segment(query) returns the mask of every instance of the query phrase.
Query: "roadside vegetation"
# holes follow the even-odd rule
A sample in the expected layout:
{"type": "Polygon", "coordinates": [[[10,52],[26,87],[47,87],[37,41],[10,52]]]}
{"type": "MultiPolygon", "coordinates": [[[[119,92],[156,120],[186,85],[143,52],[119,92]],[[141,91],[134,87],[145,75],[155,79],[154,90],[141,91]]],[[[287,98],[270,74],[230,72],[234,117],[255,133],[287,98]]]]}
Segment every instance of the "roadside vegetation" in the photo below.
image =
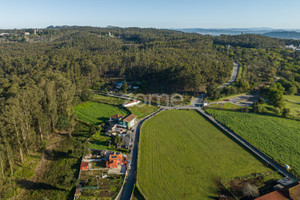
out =
{"type": "Polygon", "coordinates": [[[279,163],[283,166],[287,164],[291,166],[292,172],[299,177],[300,173],[300,155],[299,148],[300,134],[299,121],[292,120],[283,118],[269,114],[265,114],[247,113],[225,110],[209,109],[206,111],[229,128],[234,131],[256,147],[279,163]]]}
{"type": "MultiPolygon", "coordinates": [[[[218,180],[232,178],[249,175],[253,173],[260,173],[272,171],[251,154],[232,140],[203,117],[195,111],[185,111],[174,110],[170,111],[165,111],[146,121],[142,127],[139,148],[139,155],[137,179],[139,189],[146,199],[207,199],[217,197],[219,189],[217,185],[218,180]]],[[[265,182],[275,177],[269,178],[266,177],[265,182]]]]}

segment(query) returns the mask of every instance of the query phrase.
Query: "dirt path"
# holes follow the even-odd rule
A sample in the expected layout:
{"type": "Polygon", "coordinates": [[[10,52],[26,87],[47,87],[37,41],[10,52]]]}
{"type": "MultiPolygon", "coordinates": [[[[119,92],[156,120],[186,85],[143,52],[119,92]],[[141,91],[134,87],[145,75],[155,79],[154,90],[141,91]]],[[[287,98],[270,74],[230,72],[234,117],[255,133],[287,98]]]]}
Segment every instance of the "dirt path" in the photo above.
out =
{"type": "MultiPolygon", "coordinates": [[[[35,173],[33,177],[26,182],[27,186],[27,188],[31,188],[34,187],[34,184],[39,182],[39,180],[44,174],[47,166],[52,162],[54,161],[45,159],[44,153],[43,152],[42,157],[39,163],[35,169],[35,173]]],[[[55,149],[56,145],[60,143],[64,138],[64,136],[61,136],[57,134],[54,134],[50,136],[51,139],[48,146],[45,150],[46,151],[50,151],[54,149],[55,149]]],[[[23,200],[26,195],[26,193],[29,191],[25,188],[24,188],[21,194],[16,197],[13,197],[12,200],[23,200]]]]}

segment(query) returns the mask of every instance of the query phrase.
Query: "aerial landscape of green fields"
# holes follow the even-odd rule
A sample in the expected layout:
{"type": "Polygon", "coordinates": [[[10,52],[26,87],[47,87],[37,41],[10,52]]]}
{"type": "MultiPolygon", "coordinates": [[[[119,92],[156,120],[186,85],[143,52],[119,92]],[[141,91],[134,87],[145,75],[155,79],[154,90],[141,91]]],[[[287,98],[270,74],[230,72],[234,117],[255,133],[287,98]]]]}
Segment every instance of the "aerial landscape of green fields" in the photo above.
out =
{"type": "Polygon", "coordinates": [[[287,164],[291,166],[293,171],[299,176],[300,174],[300,157],[299,146],[300,136],[299,121],[293,121],[288,119],[284,119],[277,117],[265,115],[260,115],[252,113],[246,113],[231,111],[209,109],[208,113],[212,114],[215,118],[237,133],[265,153],[275,160],[283,165],[287,164]]]}
{"type": "Polygon", "coordinates": [[[278,0],[262,1],[257,0],[199,1],[166,0],[162,1],[32,1],[1,1],[0,22],[0,200],[194,200],[300,200],[300,0],[282,1],[278,0]]]}
{"type": "Polygon", "coordinates": [[[267,167],[260,161],[232,140],[198,113],[195,111],[164,111],[146,122],[143,126],[141,131],[139,159],[138,164],[138,185],[140,190],[147,199],[208,199],[217,196],[219,189],[216,182],[221,179],[225,179],[257,173],[272,171],[272,169],[267,167]]]}

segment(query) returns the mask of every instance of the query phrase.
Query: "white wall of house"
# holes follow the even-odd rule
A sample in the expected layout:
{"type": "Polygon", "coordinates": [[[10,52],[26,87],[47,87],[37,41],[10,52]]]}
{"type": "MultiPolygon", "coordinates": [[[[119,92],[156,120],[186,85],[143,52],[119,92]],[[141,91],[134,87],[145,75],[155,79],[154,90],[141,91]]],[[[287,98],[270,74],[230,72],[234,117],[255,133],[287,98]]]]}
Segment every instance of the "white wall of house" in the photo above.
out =
{"type": "Polygon", "coordinates": [[[137,105],[142,101],[135,101],[130,103],[124,104],[123,103],[123,107],[129,107],[137,105]]]}

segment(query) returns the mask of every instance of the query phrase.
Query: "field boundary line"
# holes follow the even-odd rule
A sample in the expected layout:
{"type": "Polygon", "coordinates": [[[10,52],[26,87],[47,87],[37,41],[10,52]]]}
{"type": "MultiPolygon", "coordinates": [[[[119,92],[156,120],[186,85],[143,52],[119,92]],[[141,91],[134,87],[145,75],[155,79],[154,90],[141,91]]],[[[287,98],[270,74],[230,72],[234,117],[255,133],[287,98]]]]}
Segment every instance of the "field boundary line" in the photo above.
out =
{"type": "Polygon", "coordinates": [[[199,108],[197,109],[195,109],[198,113],[205,117],[230,136],[231,137],[234,139],[241,145],[247,149],[261,159],[268,165],[270,165],[277,171],[281,174],[289,178],[295,182],[299,180],[298,179],[296,176],[289,172],[282,166],[275,161],[259,150],[236,133],[228,128],[220,122],[203,110],[199,108]]]}

